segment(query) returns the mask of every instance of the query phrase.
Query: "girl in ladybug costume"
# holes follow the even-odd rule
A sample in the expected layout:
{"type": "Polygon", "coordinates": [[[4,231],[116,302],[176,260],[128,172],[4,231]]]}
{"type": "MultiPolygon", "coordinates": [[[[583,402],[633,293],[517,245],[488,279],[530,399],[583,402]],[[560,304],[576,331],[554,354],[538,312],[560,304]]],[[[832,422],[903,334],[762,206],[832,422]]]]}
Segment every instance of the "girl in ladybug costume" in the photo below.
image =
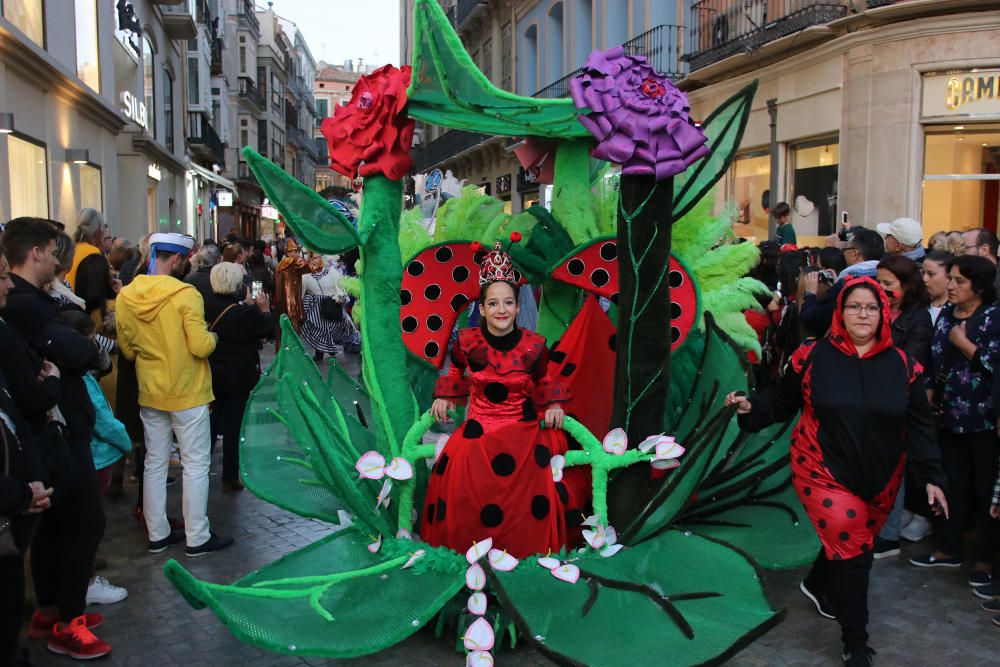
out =
{"type": "Polygon", "coordinates": [[[822,549],[800,589],[815,604],[820,614],[841,622],[845,665],[870,665],[874,651],[867,646],[868,582],[873,556],[873,542],[893,505],[906,462],[926,486],[928,498],[936,511],[947,513],[933,413],[928,403],[921,365],[892,344],[890,306],[887,295],[875,281],[866,277],[850,280],[840,292],[829,337],[804,344],[793,354],[786,375],[769,390],[749,398],[735,393],[726,396],[728,404],[737,406],[741,428],[756,431],[802,412],[791,438],[792,482],[822,543],[822,549]]]}
{"type": "Polygon", "coordinates": [[[562,430],[563,404],[571,399],[568,388],[560,379],[547,377],[549,354],[544,337],[517,327],[517,280],[511,263],[498,242],[482,263],[480,274],[480,327],[461,330],[452,349],[450,371],[437,380],[431,412],[438,421],[444,421],[457,402],[467,402],[466,418],[448,439],[431,472],[420,533],[425,542],[464,551],[475,542],[491,536],[497,546],[520,558],[563,548],[583,519],[590,493],[589,475],[577,467],[553,474],[552,458],[568,451],[567,438],[562,430]],[[539,427],[540,416],[547,428],[539,427]]]}

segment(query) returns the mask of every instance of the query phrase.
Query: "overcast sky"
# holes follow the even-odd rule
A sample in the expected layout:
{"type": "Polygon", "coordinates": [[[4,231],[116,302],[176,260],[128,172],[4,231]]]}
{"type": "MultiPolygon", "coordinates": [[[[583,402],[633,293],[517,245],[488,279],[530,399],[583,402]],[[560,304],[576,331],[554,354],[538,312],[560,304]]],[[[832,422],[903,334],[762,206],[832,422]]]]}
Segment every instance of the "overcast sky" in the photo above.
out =
{"type": "MultiPolygon", "coordinates": [[[[318,61],[323,60],[331,64],[340,64],[349,59],[363,58],[366,63],[379,65],[388,63],[399,64],[399,0],[274,0],[274,10],[282,17],[296,23],[305,38],[313,57],[318,61]]],[[[257,0],[257,8],[267,8],[267,3],[262,0],[257,0]]]]}

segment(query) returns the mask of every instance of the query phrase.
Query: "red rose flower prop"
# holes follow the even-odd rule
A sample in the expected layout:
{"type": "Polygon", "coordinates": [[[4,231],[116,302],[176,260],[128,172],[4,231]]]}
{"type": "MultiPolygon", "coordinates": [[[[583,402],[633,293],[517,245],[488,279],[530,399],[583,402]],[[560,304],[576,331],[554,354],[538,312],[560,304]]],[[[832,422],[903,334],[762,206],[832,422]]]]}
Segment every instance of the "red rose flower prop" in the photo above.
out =
{"type": "Polygon", "coordinates": [[[405,116],[406,92],[411,76],[411,69],[408,65],[400,69],[387,65],[360,79],[354,87],[350,103],[335,110],[334,116],[324,119],[321,131],[328,141],[330,168],[350,178],[382,174],[392,180],[401,180],[413,166],[409,153],[412,143],[415,121],[405,116]]]}

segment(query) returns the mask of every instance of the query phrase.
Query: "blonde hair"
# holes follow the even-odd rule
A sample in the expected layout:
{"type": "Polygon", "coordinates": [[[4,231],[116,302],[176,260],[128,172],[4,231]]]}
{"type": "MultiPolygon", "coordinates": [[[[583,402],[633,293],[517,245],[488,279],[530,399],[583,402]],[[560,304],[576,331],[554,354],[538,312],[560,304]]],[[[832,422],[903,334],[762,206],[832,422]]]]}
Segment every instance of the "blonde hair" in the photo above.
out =
{"type": "Polygon", "coordinates": [[[221,262],[213,267],[210,273],[210,281],[213,292],[222,295],[231,295],[236,294],[243,284],[244,271],[237,264],[230,262],[221,262]]]}
{"type": "Polygon", "coordinates": [[[962,235],[962,232],[954,231],[948,233],[944,250],[949,253],[956,256],[961,256],[965,254],[966,250],[965,242],[962,235]]]}

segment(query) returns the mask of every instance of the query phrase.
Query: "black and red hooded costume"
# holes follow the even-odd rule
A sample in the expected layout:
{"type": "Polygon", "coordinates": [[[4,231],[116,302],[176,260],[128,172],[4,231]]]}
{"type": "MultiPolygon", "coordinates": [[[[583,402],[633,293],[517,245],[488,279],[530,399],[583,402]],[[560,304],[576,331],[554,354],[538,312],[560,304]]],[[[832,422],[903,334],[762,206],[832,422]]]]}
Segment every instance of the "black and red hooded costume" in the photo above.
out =
{"type": "Polygon", "coordinates": [[[907,458],[921,484],[932,483],[944,488],[933,414],[927,400],[922,366],[891,342],[890,304],[883,290],[870,277],[851,279],[840,293],[828,338],[805,343],[793,353],[786,374],[776,385],[750,399],[753,411],[739,417],[740,426],[752,432],[791,418],[801,409],[801,416],[791,436],[791,458],[793,484],[819,536],[828,560],[842,560],[868,553],[895,500],[907,458]],[[874,346],[860,357],[844,326],[843,307],[844,296],[861,283],[873,286],[882,307],[874,346]]]}

